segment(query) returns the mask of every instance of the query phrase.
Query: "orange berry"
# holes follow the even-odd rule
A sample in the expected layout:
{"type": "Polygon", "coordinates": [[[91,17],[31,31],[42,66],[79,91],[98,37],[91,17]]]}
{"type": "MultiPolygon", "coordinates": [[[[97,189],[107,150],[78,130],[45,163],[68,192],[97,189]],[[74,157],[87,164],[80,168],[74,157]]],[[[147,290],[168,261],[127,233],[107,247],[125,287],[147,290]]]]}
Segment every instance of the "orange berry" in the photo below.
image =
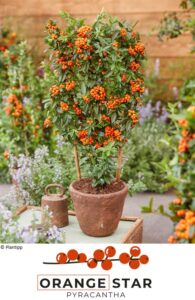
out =
{"type": "Polygon", "coordinates": [[[124,264],[125,264],[129,263],[130,259],[130,255],[127,253],[121,253],[119,257],[120,262],[124,264]]]}
{"type": "Polygon", "coordinates": [[[177,205],[181,205],[182,201],[180,198],[177,198],[173,200],[173,204],[177,205]]]}
{"type": "Polygon", "coordinates": [[[87,257],[84,253],[80,253],[78,256],[78,261],[81,263],[86,262],[87,257]]]}
{"type": "Polygon", "coordinates": [[[4,156],[5,160],[8,160],[9,158],[9,151],[7,150],[4,151],[4,156]]]}
{"type": "Polygon", "coordinates": [[[88,267],[91,268],[95,268],[97,266],[97,262],[94,258],[90,258],[87,262],[88,267]]]}
{"type": "Polygon", "coordinates": [[[107,247],[106,247],[105,251],[105,255],[108,257],[112,257],[116,254],[116,250],[113,246],[109,246],[107,247]]]}
{"type": "Polygon", "coordinates": [[[178,210],[177,213],[176,213],[178,217],[183,217],[185,214],[185,210],[178,210]]]}
{"type": "Polygon", "coordinates": [[[48,128],[52,126],[51,120],[48,118],[47,117],[44,121],[43,127],[46,128],[48,128]]]}
{"type": "Polygon", "coordinates": [[[139,247],[135,246],[134,246],[130,249],[130,253],[131,255],[136,257],[140,255],[141,251],[139,247]]]}
{"type": "Polygon", "coordinates": [[[120,31],[120,36],[125,37],[123,36],[127,36],[127,32],[125,28],[122,28],[120,31]]]}
{"type": "Polygon", "coordinates": [[[176,243],[176,240],[174,236],[169,236],[168,241],[168,243],[176,243]]]}
{"type": "Polygon", "coordinates": [[[66,254],[61,252],[62,253],[58,253],[56,257],[56,261],[60,264],[62,264],[66,263],[67,259],[67,255],[66,254]]]}
{"type": "Polygon", "coordinates": [[[149,257],[146,255],[141,255],[140,258],[140,262],[143,264],[147,264],[149,260],[149,257]]]}
{"type": "Polygon", "coordinates": [[[95,260],[98,260],[96,261],[101,260],[105,257],[103,256],[105,256],[104,251],[103,251],[99,249],[97,250],[95,250],[93,255],[95,260]]]}
{"type": "Polygon", "coordinates": [[[140,264],[139,260],[130,260],[129,265],[131,269],[138,269],[140,265],[140,264]]]}
{"type": "Polygon", "coordinates": [[[119,44],[116,40],[113,44],[113,48],[114,47],[118,48],[119,44]]]}
{"type": "Polygon", "coordinates": [[[64,111],[68,111],[69,107],[70,106],[66,103],[62,102],[60,102],[60,108],[64,111]]]}
{"type": "Polygon", "coordinates": [[[180,119],[178,122],[181,127],[187,127],[188,125],[188,121],[185,119],[180,119]]]}
{"type": "Polygon", "coordinates": [[[112,267],[112,261],[109,260],[109,259],[105,259],[107,260],[102,261],[101,265],[102,269],[106,270],[110,270],[112,267]]]}
{"type": "Polygon", "coordinates": [[[78,258],[78,252],[74,249],[70,249],[72,250],[69,250],[67,254],[68,258],[68,259],[73,260],[77,260],[78,258]]]}

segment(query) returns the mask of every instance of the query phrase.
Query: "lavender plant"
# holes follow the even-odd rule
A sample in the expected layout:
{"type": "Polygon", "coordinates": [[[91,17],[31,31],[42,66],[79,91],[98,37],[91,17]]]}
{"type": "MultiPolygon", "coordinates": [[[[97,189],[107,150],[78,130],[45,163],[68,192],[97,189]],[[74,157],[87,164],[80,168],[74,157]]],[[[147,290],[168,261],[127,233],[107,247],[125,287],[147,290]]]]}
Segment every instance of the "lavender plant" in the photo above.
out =
{"type": "Polygon", "coordinates": [[[55,226],[51,226],[51,215],[46,207],[43,213],[47,218],[47,222],[40,227],[39,228],[34,220],[33,220],[30,226],[21,227],[17,217],[16,217],[12,211],[7,208],[4,204],[0,203],[0,243],[45,243],[49,244],[50,243],[65,243],[65,233],[59,229],[55,226]]]}
{"type": "MultiPolygon", "coordinates": [[[[69,195],[68,187],[73,180],[75,175],[74,164],[72,164],[72,158],[70,154],[70,150],[68,145],[59,140],[55,151],[56,156],[50,156],[48,147],[46,146],[37,149],[32,157],[26,156],[22,154],[18,157],[10,157],[10,168],[12,177],[15,182],[17,182],[17,186],[18,200],[23,199],[23,202],[28,202],[33,205],[40,206],[42,196],[44,195],[44,190],[47,185],[51,183],[55,183],[62,184],[65,189],[66,195],[69,195]]],[[[70,209],[72,206],[71,202],[69,202],[70,209]]]]}
{"type": "Polygon", "coordinates": [[[157,101],[153,106],[151,99],[146,105],[139,108],[140,120],[139,119],[140,124],[142,124],[147,120],[152,120],[152,119],[158,122],[161,122],[166,123],[168,119],[168,113],[165,106],[162,105],[161,101],[157,101]]]}

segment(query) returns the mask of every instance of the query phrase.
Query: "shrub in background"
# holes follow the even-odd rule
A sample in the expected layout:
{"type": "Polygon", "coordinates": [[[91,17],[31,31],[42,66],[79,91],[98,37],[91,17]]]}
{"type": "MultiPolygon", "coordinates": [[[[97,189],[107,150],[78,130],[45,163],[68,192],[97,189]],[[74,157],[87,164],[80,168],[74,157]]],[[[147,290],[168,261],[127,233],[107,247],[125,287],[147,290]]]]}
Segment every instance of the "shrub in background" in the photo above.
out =
{"type": "Polygon", "coordinates": [[[173,114],[173,119],[178,122],[176,134],[178,140],[174,158],[171,163],[171,172],[169,172],[169,179],[173,182],[175,187],[176,187],[177,197],[170,205],[171,214],[171,218],[176,225],[174,235],[169,238],[169,242],[184,243],[195,243],[195,173],[195,103],[194,99],[190,104],[190,105],[187,109],[183,109],[180,113],[175,112],[172,108],[173,114]]]}
{"type": "Polygon", "coordinates": [[[5,53],[8,49],[12,49],[16,44],[17,43],[16,38],[16,33],[14,32],[11,33],[10,31],[3,28],[1,28],[0,31],[0,104],[2,101],[2,92],[7,86],[8,85],[7,80],[7,65],[5,61],[5,53]]]}
{"type": "Polygon", "coordinates": [[[172,139],[170,145],[174,150],[174,156],[170,163],[164,165],[164,172],[167,172],[166,178],[175,189],[177,198],[172,201],[169,206],[170,213],[164,209],[163,202],[155,211],[153,208],[153,199],[151,199],[148,207],[142,207],[142,211],[147,213],[156,212],[168,217],[173,221],[174,227],[174,231],[173,235],[169,237],[168,242],[171,243],[195,243],[195,184],[194,186],[195,178],[195,104],[194,99],[188,108],[184,108],[180,110],[176,109],[176,105],[170,105],[171,117],[175,125],[175,139],[172,139]]]}
{"type": "Polygon", "coordinates": [[[150,101],[147,105],[140,108],[140,117],[139,125],[132,130],[130,139],[125,147],[124,152],[125,160],[122,172],[122,178],[128,182],[129,192],[131,195],[137,192],[146,191],[151,191],[163,193],[169,189],[170,185],[166,177],[166,172],[163,168],[163,166],[169,163],[172,157],[172,150],[166,140],[171,139],[168,135],[169,127],[166,123],[168,115],[166,108],[162,106],[160,102],[157,102],[153,107],[150,101]]]}
{"type": "Polygon", "coordinates": [[[1,90],[0,131],[0,156],[1,160],[0,167],[0,182],[5,182],[9,181],[8,170],[8,164],[7,160],[10,154],[17,156],[21,153],[32,154],[38,145],[47,145],[51,150],[53,145],[53,129],[48,122],[44,123],[46,115],[43,101],[48,92],[47,83],[48,85],[48,78],[47,73],[44,74],[43,67],[37,70],[28,51],[26,42],[21,42],[8,48],[8,46],[3,53],[4,71],[0,74],[1,90]]]}

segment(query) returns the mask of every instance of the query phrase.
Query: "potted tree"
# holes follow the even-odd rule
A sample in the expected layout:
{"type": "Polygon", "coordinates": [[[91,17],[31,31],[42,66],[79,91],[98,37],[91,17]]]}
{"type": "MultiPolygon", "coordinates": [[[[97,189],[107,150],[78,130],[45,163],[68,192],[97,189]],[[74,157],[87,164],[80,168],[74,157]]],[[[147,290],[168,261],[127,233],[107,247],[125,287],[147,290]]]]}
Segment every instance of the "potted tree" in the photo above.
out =
{"type": "Polygon", "coordinates": [[[120,180],[120,172],[122,161],[122,147],[129,137],[131,130],[138,122],[138,108],[141,104],[141,97],[144,91],[143,73],[141,67],[141,62],[144,58],[144,46],[140,41],[140,35],[133,31],[133,27],[125,22],[104,13],[98,15],[92,26],[86,25],[84,20],[76,19],[63,12],[67,27],[63,31],[53,21],[49,21],[47,28],[48,32],[47,41],[50,47],[52,67],[54,71],[54,82],[50,89],[51,98],[46,101],[46,106],[50,120],[56,124],[64,138],[74,146],[74,150],[78,179],[70,185],[70,190],[76,213],[80,226],[84,233],[94,236],[106,236],[111,234],[116,230],[121,216],[125,198],[128,190],[126,184],[120,180]],[[88,166],[86,178],[81,178],[80,164],[79,159],[88,166]],[[113,177],[113,171],[115,167],[114,156],[117,156],[116,178],[113,177]]]}

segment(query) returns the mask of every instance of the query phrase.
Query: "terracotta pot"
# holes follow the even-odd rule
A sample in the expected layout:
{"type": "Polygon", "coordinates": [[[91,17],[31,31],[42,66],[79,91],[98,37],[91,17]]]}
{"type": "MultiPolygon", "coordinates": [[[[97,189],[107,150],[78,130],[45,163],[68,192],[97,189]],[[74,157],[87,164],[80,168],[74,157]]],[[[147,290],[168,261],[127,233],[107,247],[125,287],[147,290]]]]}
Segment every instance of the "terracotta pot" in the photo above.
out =
{"type": "Polygon", "coordinates": [[[128,190],[127,186],[123,181],[124,187],[122,190],[115,192],[107,194],[89,194],[79,191],[74,188],[75,180],[70,186],[70,191],[71,195],[74,205],[76,216],[78,220],[81,230],[86,234],[90,236],[99,237],[108,236],[112,234],[117,228],[122,214],[125,198],[127,194],[128,190]]]}
{"type": "MultiPolygon", "coordinates": [[[[51,222],[52,220],[52,225],[54,225],[60,228],[60,227],[64,227],[68,225],[69,224],[68,215],[68,209],[66,196],[64,194],[64,188],[62,185],[56,184],[49,184],[45,189],[45,194],[42,198],[42,200],[41,205],[43,209],[45,206],[49,206],[48,207],[49,212],[52,212],[52,217],[51,222]],[[59,194],[51,194],[49,193],[49,189],[55,187],[57,187],[61,189],[61,193],[59,194]]],[[[44,221],[44,215],[42,215],[42,223],[46,222],[44,221]]]]}

